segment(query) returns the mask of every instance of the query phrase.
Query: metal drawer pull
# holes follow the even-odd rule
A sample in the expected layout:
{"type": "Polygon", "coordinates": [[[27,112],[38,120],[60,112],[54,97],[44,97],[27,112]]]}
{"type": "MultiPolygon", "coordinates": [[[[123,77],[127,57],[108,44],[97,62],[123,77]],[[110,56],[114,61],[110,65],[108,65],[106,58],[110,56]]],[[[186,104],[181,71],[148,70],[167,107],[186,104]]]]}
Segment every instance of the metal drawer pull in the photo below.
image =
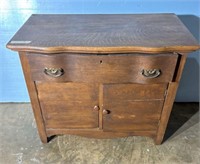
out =
{"type": "Polygon", "coordinates": [[[47,66],[44,70],[44,72],[45,74],[50,76],[53,77],[59,77],[63,75],[64,74],[64,70],[61,68],[47,68],[47,66]]]}
{"type": "Polygon", "coordinates": [[[161,70],[157,69],[153,69],[147,70],[143,69],[142,72],[141,72],[144,77],[149,78],[155,78],[159,76],[160,76],[161,72],[161,70]]]}

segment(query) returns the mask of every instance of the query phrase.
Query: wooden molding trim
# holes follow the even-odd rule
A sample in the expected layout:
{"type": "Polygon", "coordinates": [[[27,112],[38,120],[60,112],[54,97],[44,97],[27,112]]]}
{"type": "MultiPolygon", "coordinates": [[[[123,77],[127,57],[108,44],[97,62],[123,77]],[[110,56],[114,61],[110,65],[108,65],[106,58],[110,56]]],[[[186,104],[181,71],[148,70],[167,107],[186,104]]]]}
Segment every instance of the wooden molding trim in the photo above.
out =
{"type": "Polygon", "coordinates": [[[189,52],[194,51],[200,49],[200,45],[192,46],[180,46],[160,47],[147,47],[129,46],[109,47],[85,47],[71,46],[67,46],[47,47],[38,47],[26,46],[20,45],[22,46],[16,45],[7,44],[7,48],[8,48],[15,51],[19,51],[32,52],[52,54],[53,53],[61,53],[65,52],[78,53],[120,53],[161,53],[180,52],[189,52]]]}

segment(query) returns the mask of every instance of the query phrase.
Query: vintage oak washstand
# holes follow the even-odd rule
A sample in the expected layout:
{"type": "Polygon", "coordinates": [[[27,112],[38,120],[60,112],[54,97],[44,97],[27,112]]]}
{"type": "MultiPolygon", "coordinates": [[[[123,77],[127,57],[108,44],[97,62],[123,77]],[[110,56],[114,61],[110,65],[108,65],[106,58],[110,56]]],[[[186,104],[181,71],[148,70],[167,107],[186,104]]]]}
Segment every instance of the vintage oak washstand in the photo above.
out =
{"type": "Polygon", "coordinates": [[[100,138],[122,137],[136,135],[153,137],[156,144],[161,144],[166,128],[182,72],[186,59],[188,53],[199,49],[200,47],[194,38],[184,25],[180,21],[175,14],[166,14],[94,15],[44,15],[32,15],[28,20],[9,42],[6,47],[19,52],[22,66],[32,105],[33,110],[39,133],[42,142],[46,143],[50,136],[58,134],[69,134],[100,138]]]}

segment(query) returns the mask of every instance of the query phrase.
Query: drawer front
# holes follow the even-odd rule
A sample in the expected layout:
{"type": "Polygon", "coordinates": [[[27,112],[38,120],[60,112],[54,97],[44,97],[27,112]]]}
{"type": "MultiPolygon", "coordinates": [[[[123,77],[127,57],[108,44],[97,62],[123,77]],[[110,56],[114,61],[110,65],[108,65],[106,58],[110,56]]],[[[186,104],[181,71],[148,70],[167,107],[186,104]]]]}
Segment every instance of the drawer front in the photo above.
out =
{"type": "Polygon", "coordinates": [[[94,106],[98,104],[98,86],[94,84],[88,84],[66,83],[43,83],[37,82],[36,84],[38,92],[38,96],[39,98],[42,111],[46,127],[47,128],[74,128],[72,129],[81,128],[98,128],[98,111],[94,110],[94,106]]]}
{"type": "Polygon", "coordinates": [[[160,55],[143,55],[139,54],[129,55],[76,55],[65,54],[45,55],[28,53],[27,55],[29,62],[31,70],[32,80],[37,81],[72,82],[85,82],[108,83],[155,83],[168,82],[172,80],[177,60],[177,55],[164,54],[160,55]]]}
{"type": "Polygon", "coordinates": [[[112,85],[104,85],[103,90],[103,127],[104,131],[113,131],[130,132],[134,130],[155,130],[157,129],[164,101],[165,91],[167,88],[167,84],[148,84],[144,85],[140,84],[114,84],[112,85]]]}

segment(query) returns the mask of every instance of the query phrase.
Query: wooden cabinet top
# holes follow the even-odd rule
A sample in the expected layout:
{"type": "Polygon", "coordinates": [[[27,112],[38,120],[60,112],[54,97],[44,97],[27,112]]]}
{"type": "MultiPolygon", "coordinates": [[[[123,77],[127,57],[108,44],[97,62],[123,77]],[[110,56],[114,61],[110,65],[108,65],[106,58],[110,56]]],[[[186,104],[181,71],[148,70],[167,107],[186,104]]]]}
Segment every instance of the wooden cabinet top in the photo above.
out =
{"type": "Polygon", "coordinates": [[[198,50],[200,47],[195,39],[185,26],[182,23],[175,14],[114,14],[74,15],[56,15],[34,14],[27,21],[19,30],[9,42],[7,45],[8,48],[17,51],[25,51],[47,53],[76,52],[74,53],[130,53],[134,52],[147,53],[182,52],[188,52],[198,50]]]}

